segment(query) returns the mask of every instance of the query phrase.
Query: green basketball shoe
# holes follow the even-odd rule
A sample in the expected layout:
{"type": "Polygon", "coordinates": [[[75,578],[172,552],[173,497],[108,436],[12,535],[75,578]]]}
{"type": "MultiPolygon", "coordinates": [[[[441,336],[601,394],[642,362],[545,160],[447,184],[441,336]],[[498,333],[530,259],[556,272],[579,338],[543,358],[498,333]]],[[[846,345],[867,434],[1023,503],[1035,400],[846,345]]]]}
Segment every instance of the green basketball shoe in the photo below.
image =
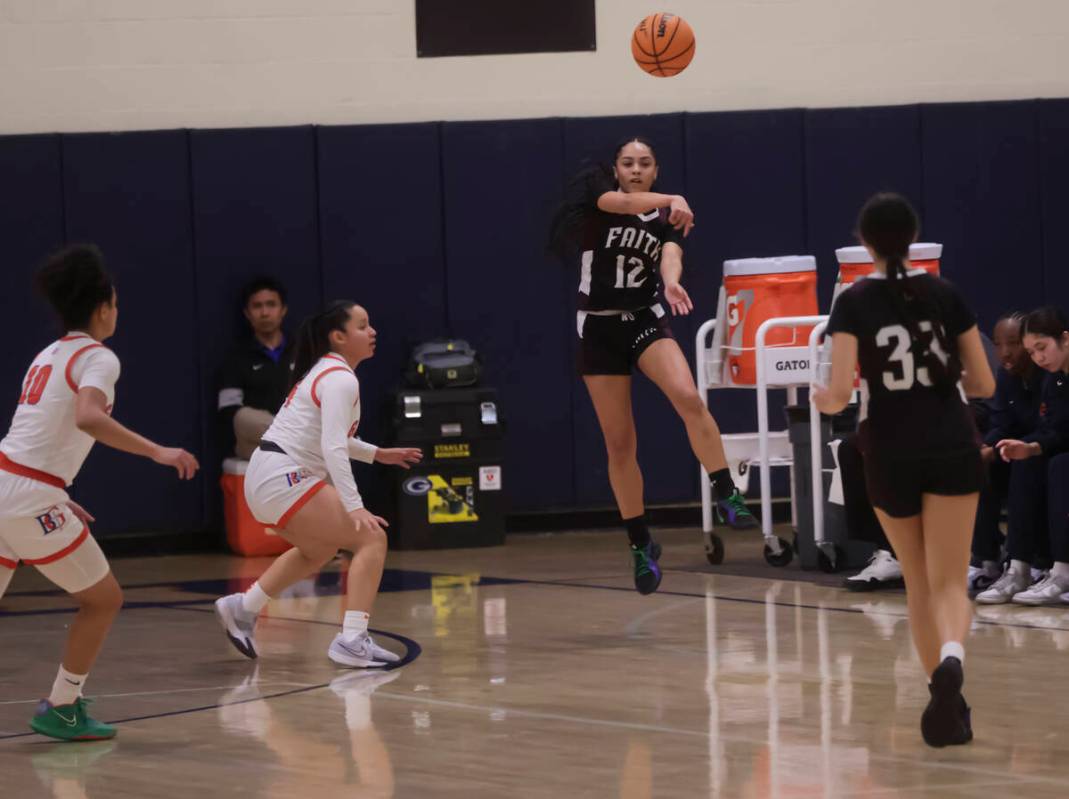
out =
{"type": "Polygon", "coordinates": [[[116,728],[89,717],[85,708],[90,701],[80,696],[73,704],[54,706],[46,699],[41,700],[33,717],[28,724],[35,732],[56,739],[70,741],[85,741],[110,739],[116,736],[116,728]]]}

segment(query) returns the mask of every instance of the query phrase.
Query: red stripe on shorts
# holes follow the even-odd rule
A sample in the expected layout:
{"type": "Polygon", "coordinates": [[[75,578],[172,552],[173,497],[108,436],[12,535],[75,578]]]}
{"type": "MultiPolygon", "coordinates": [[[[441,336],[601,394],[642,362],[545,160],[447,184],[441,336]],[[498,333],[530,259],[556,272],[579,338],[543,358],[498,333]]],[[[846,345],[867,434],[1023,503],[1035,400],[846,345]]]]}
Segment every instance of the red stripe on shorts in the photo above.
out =
{"type": "Polygon", "coordinates": [[[322,489],[327,485],[323,480],[314,485],[293,504],[280,518],[276,524],[270,526],[278,528],[284,528],[296,513],[306,504],[322,489]]]}
{"type": "Polygon", "coordinates": [[[30,467],[24,466],[8,458],[4,453],[0,452],[0,470],[6,471],[13,474],[35,480],[62,489],[66,487],[65,481],[61,478],[39,470],[30,467]]]}
{"type": "Polygon", "coordinates": [[[77,538],[69,545],[57,552],[49,556],[38,559],[22,559],[26,564],[35,565],[47,565],[63,558],[75,551],[89,536],[89,532],[88,528],[84,528],[77,538]]]}

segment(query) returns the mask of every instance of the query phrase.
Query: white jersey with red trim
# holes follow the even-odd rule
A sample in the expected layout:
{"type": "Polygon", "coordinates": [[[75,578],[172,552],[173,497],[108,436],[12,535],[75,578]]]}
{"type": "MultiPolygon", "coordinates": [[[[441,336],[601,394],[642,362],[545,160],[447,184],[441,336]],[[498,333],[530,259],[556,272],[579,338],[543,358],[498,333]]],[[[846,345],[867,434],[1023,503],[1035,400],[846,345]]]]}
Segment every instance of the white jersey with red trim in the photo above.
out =
{"type": "Polygon", "coordinates": [[[355,438],[360,418],[359,383],[353,371],[341,356],[331,353],[322,357],[293,388],[263,439],[278,445],[299,465],[321,479],[329,479],[338,492],[346,511],[363,508],[363,502],[357,489],[349,461],[353,459],[372,463],[378,448],[355,438]]]}
{"type": "Polygon", "coordinates": [[[95,387],[105,395],[109,414],[114,401],[114,388],[120,374],[120,362],[114,353],[85,333],[74,333],[63,337],[42,350],[34,359],[24,379],[17,407],[8,434],[0,443],[0,469],[62,488],[71,484],[92,448],[94,439],[75,425],[75,397],[80,388],[95,387]]]}

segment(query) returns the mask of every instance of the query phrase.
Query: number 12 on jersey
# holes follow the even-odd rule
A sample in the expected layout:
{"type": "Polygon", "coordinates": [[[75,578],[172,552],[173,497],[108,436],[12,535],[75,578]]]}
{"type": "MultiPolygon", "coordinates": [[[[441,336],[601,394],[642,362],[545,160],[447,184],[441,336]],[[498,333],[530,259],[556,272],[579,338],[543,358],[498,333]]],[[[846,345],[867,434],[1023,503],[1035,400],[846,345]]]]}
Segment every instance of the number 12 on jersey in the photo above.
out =
{"type": "Polygon", "coordinates": [[[642,259],[633,256],[629,258],[622,254],[617,256],[616,281],[614,287],[618,289],[629,288],[638,288],[646,281],[646,277],[638,278],[645,266],[642,259]],[[633,267],[626,275],[626,282],[625,279],[625,264],[633,267]]]}

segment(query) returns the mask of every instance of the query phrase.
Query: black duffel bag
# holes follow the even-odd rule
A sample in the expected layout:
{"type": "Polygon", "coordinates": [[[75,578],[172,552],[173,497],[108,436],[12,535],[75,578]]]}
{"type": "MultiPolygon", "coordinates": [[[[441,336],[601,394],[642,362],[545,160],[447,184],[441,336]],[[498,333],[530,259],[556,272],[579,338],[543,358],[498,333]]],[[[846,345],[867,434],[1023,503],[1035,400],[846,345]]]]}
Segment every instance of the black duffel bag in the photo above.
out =
{"type": "Polygon", "coordinates": [[[408,384],[415,388],[433,388],[464,387],[476,385],[479,381],[482,370],[481,360],[476,352],[467,341],[456,339],[438,339],[418,344],[413,350],[405,376],[408,384]]]}

